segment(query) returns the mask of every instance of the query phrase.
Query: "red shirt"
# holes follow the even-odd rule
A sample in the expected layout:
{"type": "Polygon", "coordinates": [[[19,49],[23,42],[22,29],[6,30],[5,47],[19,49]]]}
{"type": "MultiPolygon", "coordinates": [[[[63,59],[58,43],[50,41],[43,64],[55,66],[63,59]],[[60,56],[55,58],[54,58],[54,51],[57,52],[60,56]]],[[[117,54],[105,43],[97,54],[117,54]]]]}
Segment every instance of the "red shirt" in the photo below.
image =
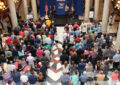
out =
{"type": "Polygon", "coordinates": [[[24,25],[24,28],[29,28],[29,25],[24,25]]]}
{"type": "Polygon", "coordinates": [[[54,39],[53,35],[49,34],[48,33],[48,37],[49,35],[52,41],[54,39]]]}
{"type": "Polygon", "coordinates": [[[11,45],[12,43],[12,38],[10,37],[8,37],[5,42],[8,44],[6,45],[11,45]]]}
{"type": "Polygon", "coordinates": [[[38,63],[37,66],[37,68],[40,68],[41,67],[38,63]]]}
{"type": "Polygon", "coordinates": [[[79,25],[78,24],[74,24],[73,27],[74,29],[75,27],[79,28],[79,25]]]}
{"type": "Polygon", "coordinates": [[[24,36],[24,32],[22,31],[20,31],[19,34],[22,38],[24,36]]]}
{"type": "Polygon", "coordinates": [[[112,76],[112,81],[117,81],[118,79],[119,74],[117,73],[113,73],[112,76]]]}
{"type": "Polygon", "coordinates": [[[64,31],[67,33],[69,33],[69,31],[67,30],[64,31]]]}
{"type": "Polygon", "coordinates": [[[81,40],[78,36],[75,40],[75,43],[82,41],[81,40]]]}
{"type": "Polygon", "coordinates": [[[85,35],[85,36],[86,41],[89,37],[89,35],[85,35]]]}

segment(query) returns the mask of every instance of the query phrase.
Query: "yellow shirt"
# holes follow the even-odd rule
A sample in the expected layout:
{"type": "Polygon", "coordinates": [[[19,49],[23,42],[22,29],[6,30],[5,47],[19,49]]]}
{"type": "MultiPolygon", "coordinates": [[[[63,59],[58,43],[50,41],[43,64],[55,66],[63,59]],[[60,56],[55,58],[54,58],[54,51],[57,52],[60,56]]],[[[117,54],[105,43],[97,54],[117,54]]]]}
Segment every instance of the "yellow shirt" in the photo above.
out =
{"type": "Polygon", "coordinates": [[[51,24],[51,20],[47,19],[49,20],[46,20],[46,23],[49,27],[51,24]]]}

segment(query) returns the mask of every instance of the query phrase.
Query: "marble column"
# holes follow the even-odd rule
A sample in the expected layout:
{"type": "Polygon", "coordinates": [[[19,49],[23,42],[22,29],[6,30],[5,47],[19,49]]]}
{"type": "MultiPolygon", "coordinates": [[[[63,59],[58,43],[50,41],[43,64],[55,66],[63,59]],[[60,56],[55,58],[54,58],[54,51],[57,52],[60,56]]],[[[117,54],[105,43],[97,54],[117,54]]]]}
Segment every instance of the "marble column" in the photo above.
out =
{"type": "Polygon", "coordinates": [[[120,48],[120,21],[119,24],[117,33],[117,37],[116,41],[115,48],[118,49],[120,48]]]}
{"type": "Polygon", "coordinates": [[[98,18],[99,6],[100,1],[99,0],[95,0],[94,11],[94,20],[98,20],[98,18]]]}
{"type": "Polygon", "coordinates": [[[10,12],[10,16],[12,23],[13,28],[11,29],[14,29],[17,25],[18,27],[18,22],[17,18],[15,5],[13,1],[14,0],[8,0],[8,3],[10,12]]]}
{"type": "Polygon", "coordinates": [[[33,15],[33,19],[34,21],[38,20],[37,15],[37,9],[36,0],[31,0],[32,8],[33,15]]]}
{"type": "Polygon", "coordinates": [[[85,0],[85,15],[84,20],[89,20],[89,16],[90,6],[90,1],[92,0],[85,0]]]}
{"type": "Polygon", "coordinates": [[[102,24],[102,32],[105,33],[107,32],[108,20],[109,16],[110,4],[111,0],[104,0],[104,6],[103,11],[102,24]]]}
{"type": "Polygon", "coordinates": [[[27,0],[22,0],[23,2],[24,14],[24,18],[27,20],[28,9],[27,4],[27,0]]]}

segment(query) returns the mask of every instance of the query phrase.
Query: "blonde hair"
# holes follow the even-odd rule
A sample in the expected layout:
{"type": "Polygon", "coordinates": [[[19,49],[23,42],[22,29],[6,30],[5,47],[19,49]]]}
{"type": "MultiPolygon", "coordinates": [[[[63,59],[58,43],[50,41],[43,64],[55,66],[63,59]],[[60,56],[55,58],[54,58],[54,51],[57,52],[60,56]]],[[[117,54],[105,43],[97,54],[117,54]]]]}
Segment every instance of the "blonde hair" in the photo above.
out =
{"type": "Polygon", "coordinates": [[[90,62],[88,62],[88,65],[91,66],[93,64],[90,62]]]}
{"type": "Polygon", "coordinates": [[[118,70],[113,71],[116,73],[118,73],[118,70]]]}
{"type": "Polygon", "coordinates": [[[42,72],[39,72],[38,79],[42,80],[43,79],[43,75],[42,72]]]}

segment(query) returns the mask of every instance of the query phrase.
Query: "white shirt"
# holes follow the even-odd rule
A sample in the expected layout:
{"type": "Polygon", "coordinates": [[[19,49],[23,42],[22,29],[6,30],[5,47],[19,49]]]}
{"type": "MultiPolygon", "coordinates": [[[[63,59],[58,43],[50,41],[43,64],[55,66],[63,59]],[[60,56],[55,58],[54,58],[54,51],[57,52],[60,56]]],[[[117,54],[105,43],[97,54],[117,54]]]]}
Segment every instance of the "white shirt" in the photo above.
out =
{"type": "Polygon", "coordinates": [[[52,42],[50,38],[48,36],[45,40],[46,43],[51,44],[52,42]]]}
{"type": "Polygon", "coordinates": [[[29,33],[26,29],[24,32],[24,36],[25,34],[26,36],[30,34],[29,33]]]}
{"type": "Polygon", "coordinates": [[[45,28],[47,26],[44,24],[43,23],[42,28],[45,28]]]}
{"type": "Polygon", "coordinates": [[[69,36],[66,32],[63,34],[63,38],[66,39],[67,36],[69,36]]]}
{"type": "Polygon", "coordinates": [[[20,79],[22,83],[26,83],[28,81],[28,77],[25,75],[21,75],[20,79]]]}
{"type": "Polygon", "coordinates": [[[33,56],[28,56],[26,60],[27,61],[30,63],[33,63],[35,59],[34,58],[33,56]]]}
{"type": "Polygon", "coordinates": [[[50,55],[50,51],[49,50],[45,50],[44,52],[46,57],[49,57],[50,55]]]}
{"type": "Polygon", "coordinates": [[[94,13],[95,12],[91,11],[89,13],[89,18],[93,18],[94,17],[94,13]]]}
{"type": "Polygon", "coordinates": [[[10,71],[14,71],[12,70],[16,69],[16,66],[12,64],[9,64],[8,66],[10,71]]]}
{"type": "Polygon", "coordinates": [[[68,74],[69,70],[69,65],[66,66],[66,68],[63,64],[63,71],[66,71],[68,74]]]}
{"type": "Polygon", "coordinates": [[[83,27],[82,30],[82,32],[87,32],[87,27],[83,27]]]}
{"type": "Polygon", "coordinates": [[[72,34],[70,37],[70,44],[74,44],[74,36],[72,34]]]}
{"type": "Polygon", "coordinates": [[[59,41],[59,36],[58,35],[56,36],[55,34],[54,40],[59,41]]]}

